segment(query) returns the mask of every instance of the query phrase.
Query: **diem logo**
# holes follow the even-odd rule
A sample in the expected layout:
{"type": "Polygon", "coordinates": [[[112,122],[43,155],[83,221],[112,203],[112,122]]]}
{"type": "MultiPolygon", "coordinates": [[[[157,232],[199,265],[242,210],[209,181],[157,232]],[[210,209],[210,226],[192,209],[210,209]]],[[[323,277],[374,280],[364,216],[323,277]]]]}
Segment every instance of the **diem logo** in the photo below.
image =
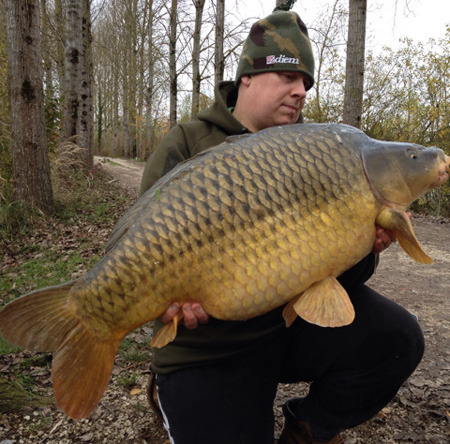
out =
{"type": "Polygon", "coordinates": [[[288,57],[284,55],[274,56],[276,55],[271,55],[266,57],[266,64],[268,65],[272,65],[278,63],[294,64],[298,65],[299,63],[299,59],[291,57],[288,57]]]}

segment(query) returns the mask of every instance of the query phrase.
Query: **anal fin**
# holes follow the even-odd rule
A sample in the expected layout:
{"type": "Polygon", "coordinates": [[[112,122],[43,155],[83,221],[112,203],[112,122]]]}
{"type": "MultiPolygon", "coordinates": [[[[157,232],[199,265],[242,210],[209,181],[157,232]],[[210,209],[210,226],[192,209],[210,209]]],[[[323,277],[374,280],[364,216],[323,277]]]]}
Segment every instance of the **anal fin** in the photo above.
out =
{"type": "Polygon", "coordinates": [[[166,324],[159,330],[150,343],[151,347],[159,348],[163,347],[174,340],[176,336],[179,322],[183,319],[183,313],[179,312],[172,320],[172,321],[166,324]]]}
{"type": "Polygon", "coordinates": [[[355,311],[348,295],[346,291],[337,280],[334,276],[330,276],[320,281],[315,283],[299,296],[298,300],[294,302],[292,307],[296,314],[305,320],[313,324],[324,327],[339,327],[348,325],[352,323],[355,317],[355,311]]]}

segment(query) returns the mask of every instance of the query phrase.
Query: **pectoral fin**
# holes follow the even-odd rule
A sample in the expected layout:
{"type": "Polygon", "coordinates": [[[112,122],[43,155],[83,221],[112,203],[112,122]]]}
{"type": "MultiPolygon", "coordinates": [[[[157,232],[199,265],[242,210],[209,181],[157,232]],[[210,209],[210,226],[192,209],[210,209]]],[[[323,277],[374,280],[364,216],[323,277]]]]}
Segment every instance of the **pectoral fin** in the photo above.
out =
{"type": "Polygon", "coordinates": [[[392,208],[386,208],[381,211],[376,220],[376,223],[382,227],[390,230],[394,232],[398,242],[401,247],[411,258],[420,263],[429,264],[433,263],[432,258],[424,252],[415,235],[413,229],[410,219],[406,213],[392,208]]]}
{"type": "Polygon", "coordinates": [[[176,336],[179,322],[183,319],[183,315],[180,311],[172,320],[172,321],[164,325],[157,333],[153,338],[150,344],[153,347],[157,348],[161,348],[174,340],[176,336]]]}
{"type": "Polygon", "coordinates": [[[355,314],[353,306],[346,291],[337,280],[334,276],[330,276],[320,281],[315,283],[299,296],[290,301],[283,311],[283,315],[287,325],[292,324],[296,314],[308,322],[324,327],[339,327],[351,324],[354,320],[355,314]]]}

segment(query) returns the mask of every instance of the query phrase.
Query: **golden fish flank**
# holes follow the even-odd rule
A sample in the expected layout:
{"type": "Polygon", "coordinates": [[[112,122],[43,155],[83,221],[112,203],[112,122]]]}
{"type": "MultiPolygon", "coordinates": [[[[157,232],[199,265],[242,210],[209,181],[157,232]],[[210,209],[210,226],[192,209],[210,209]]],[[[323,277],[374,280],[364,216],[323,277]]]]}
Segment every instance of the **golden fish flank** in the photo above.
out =
{"type": "MultiPolygon", "coordinates": [[[[289,326],[298,315],[317,325],[338,327],[353,322],[354,311],[348,296],[335,278],[370,252],[375,236],[375,223],[395,231],[400,245],[416,260],[427,263],[432,259],[421,250],[404,209],[420,195],[448,179],[449,158],[439,149],[375,141],[356,129],[342,125],[308,125],[304,124],[267,129],[249,137],[235,138],[176,167],[149,190],[117,224],[108,243],[106,257],[84,276],[76,281],[34,292],[8,304],[0,314],[0,331],[7,340],[24,348],[54,351],[52,374],[57,405],[73,418],[87,417],[98,402],[108,382],[117,349],[123,337],[131,330],[158,316],[173,302],[197,299],[214,318],[234,320],[248,319],[287,303],[283,314],[289,326]]],[[[158,333],[151,343],[159,347],[174,339],[179,318],[158,333]]]]}

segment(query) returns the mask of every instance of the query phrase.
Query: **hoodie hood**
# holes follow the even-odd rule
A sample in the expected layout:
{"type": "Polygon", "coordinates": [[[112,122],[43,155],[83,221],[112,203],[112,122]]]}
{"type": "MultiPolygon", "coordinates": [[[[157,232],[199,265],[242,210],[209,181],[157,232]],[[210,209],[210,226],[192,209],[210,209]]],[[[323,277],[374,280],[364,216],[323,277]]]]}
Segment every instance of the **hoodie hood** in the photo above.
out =
{"type": "Polygon", "coordinates": [[[222,81],[215,88],[215,101],[213,105],[197,115],[198,120],[210,123],[224,131],[226,133],[232,135],[247,133],[248,131],[233,115],[230,109],[232,110],[236,104],[238,90],[233,81],[222,81]]]}

